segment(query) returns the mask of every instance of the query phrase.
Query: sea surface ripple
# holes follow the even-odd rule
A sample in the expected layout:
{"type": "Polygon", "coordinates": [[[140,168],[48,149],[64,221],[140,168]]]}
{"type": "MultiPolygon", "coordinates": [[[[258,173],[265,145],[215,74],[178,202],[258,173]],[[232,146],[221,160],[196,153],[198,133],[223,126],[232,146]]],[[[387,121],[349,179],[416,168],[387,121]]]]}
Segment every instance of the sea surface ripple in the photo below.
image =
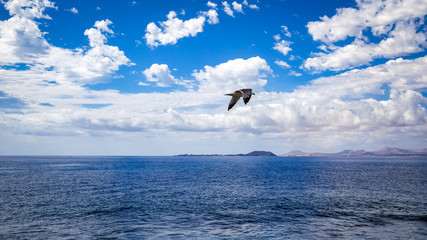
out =
{"type": "Polygon", "coordinates": [[[0,239],[222,239],[427,239],[427,159],[421,157],[377,158],[272,157],[85,157],[0,156],[0,239]]]}

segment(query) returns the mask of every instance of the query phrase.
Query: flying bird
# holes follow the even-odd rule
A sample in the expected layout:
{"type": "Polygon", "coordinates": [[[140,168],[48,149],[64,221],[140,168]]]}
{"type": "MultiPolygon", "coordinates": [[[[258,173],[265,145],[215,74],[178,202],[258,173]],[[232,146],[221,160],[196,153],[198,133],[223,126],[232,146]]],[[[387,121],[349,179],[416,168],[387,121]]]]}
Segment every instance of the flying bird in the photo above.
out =
{"type": "Polygon", "coordinates": [[[243,97],[243,100],[246,105],[249,101],[252,95],[255,95],[255,93],[252,93],[252,89],[241,89],[239,90],[238,90],[233,93],[226,94],[224,95],[232,96],[232,100],[231,98],[228,108],[229,111],[234,105],[235,105],[240,98],[241,97],[243,97]]]}

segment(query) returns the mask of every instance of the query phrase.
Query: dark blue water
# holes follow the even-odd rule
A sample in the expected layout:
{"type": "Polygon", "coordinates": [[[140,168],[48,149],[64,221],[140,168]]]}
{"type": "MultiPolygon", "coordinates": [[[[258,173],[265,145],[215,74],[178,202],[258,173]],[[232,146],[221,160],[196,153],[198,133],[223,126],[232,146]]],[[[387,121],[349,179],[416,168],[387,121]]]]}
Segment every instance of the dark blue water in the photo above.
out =
{"type": "Polygon", "coordinates": [[[0,239],[91,239],[108,238],[131,239],[197,238],[208,239],[331,239],[427,239],[427,159],[418,157],[365,159],[340,158],[226,157],[0,157],[0,239]]]}

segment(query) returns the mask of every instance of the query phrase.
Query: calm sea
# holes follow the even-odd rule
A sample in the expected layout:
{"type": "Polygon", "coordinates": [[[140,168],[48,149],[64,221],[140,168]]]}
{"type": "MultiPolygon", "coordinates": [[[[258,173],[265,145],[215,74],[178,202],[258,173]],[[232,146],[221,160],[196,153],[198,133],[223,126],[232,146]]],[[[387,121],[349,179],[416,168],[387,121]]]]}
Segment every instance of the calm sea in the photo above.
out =
{"type": "Polygon", "coordinates": [[[273,157],[35,157],[15,157],[0,157],[0,239],[195,239],[427,239],[427,159],[419,157],[375,158],[273,157]]]}

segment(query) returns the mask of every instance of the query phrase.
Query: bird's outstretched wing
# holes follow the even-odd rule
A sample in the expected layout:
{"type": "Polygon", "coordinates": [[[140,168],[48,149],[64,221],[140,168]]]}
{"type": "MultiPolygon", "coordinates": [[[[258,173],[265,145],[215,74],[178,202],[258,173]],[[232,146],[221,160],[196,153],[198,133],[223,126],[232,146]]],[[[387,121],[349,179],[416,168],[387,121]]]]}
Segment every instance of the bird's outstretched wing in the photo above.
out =
{"type": "Polygon", "coordinates": [[[243,89],[239,90],[243,93],[243,100],[246,105],[249,101],[252,95],[252,89],[243,89]]]}
{"type": "Polygon", "coordinates": [[[228,110],[230,110],[237,102],[240,98],[240,96],[232,96],[232,98],[229,103],[228,110]]]}

